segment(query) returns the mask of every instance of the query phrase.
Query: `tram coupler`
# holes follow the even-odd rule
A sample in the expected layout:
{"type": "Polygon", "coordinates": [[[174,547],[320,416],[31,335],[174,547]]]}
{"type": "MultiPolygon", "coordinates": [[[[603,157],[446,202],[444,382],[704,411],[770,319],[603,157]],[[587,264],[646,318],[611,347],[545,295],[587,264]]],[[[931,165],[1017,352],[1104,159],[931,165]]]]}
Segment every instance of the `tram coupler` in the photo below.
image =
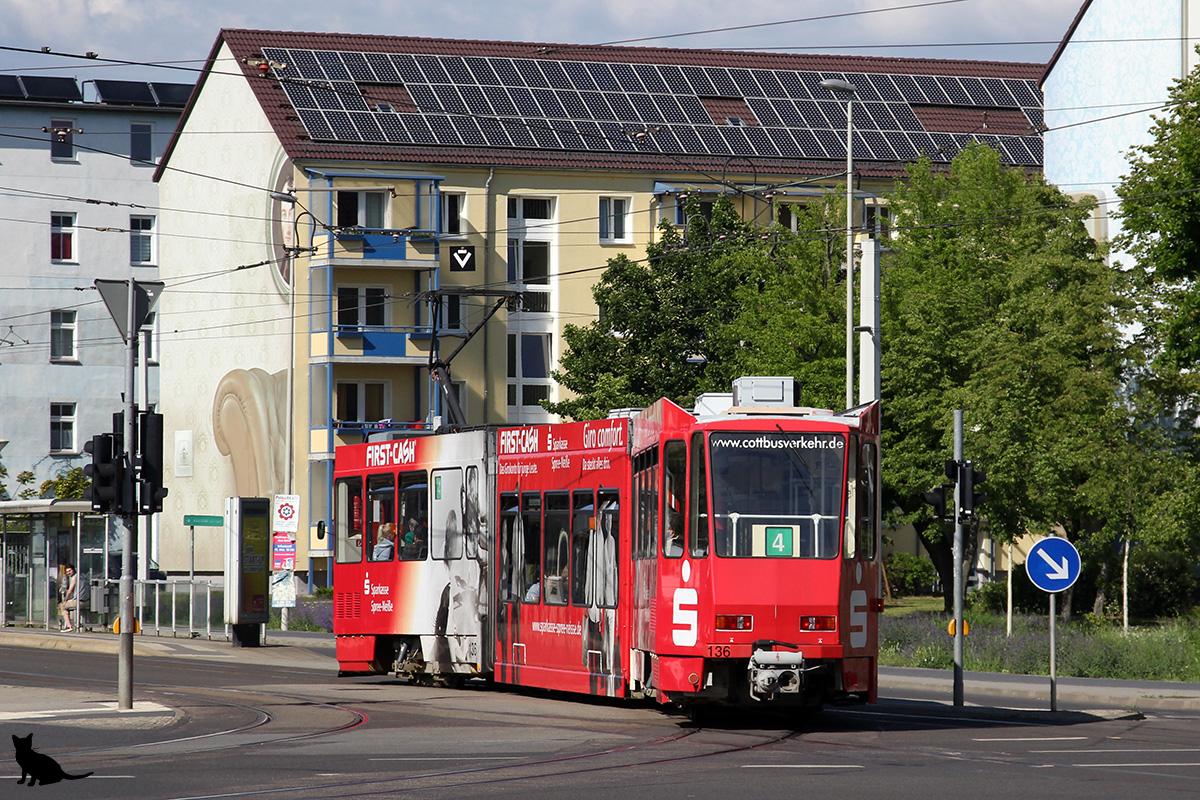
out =
{"type": "Polygon", "coordinates": [[[806,670],[803,653],[763,649],[759,647],[781,646],[798,650],[798,645],[772,640],[759,640],[754,643],[754,650],[748,665],[748,673],[750,696],[756,700],[770,699],[780,694],[799,694],[803,686],[803,675],[806,670]]]}

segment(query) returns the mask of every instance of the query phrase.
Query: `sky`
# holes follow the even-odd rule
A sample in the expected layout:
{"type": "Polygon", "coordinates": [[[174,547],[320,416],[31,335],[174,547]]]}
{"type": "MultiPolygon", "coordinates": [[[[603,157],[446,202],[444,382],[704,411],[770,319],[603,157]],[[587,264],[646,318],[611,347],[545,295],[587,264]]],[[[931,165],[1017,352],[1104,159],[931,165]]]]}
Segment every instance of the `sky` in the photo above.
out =
{"type": "Polygon", "coordinates": [[[616,44],[815,53],[1048,62],[1084,0],[697,0],[603,0],[455,0],[445,4],[367,0],[251,0],[0,0],[0,73],[66,75],[83,80],[99,78],[193,82],[221,28],[361,33],[577,44],[616,44]],[[172,70],[143,66],[170,63],[172,70]],[[97,59],[71,58],[93,52],[97,59]],[[118,66],[104,60],[137,62],[118,66]]]}

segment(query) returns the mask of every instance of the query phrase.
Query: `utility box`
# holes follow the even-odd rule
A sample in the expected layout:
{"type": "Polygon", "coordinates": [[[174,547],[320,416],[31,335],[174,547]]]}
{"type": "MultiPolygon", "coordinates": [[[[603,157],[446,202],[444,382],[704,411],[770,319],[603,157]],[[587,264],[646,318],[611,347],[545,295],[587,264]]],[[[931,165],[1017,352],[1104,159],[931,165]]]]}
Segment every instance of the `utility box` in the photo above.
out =
{"type": "Polygon", "coordinates": [[[264,498],[232,498],[226,498],[225,515],[225,621],[232,627],[233,646],[258,646],[260,637],[260,626],[269,622],[271,549],[271,500],[264,498]]]}
{"type": "Polygon", "coordinates": [[[770,377],[754,376],[737,378],[733,383],[733,406],[738,407],[797,407],[801,399],[801,384],[792,376],[776,376],[770,377]]]}

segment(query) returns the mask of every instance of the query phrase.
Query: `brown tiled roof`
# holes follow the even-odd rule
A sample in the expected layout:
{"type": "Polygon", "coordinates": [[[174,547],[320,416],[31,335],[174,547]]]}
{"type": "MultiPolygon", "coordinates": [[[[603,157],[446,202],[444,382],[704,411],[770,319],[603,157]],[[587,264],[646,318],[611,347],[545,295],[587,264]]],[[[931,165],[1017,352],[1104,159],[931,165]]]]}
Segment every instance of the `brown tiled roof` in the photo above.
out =
{"type": "MultiPolygon", "coordinates": [[[[869,75],[905,76],[914,87],[921,81],[954,81],[955,77],[990,79],[993,84],[1018,82],[1033,86],[1042,73],[1043,65],[965,60],[806,55],[649,47],[625,47],[227,29],[221,32],[209,56],[209,70],[223,42],[230,48],[286,152],[294,160],[342,160],[346,161],[612,170],[649,170],[668,173],[727,168],[731,160],[752,164],[755,171],[815,175],[834,174],[844,157],[814,157],[792,145],[803,157],[779,156],[785,149],[760,144],[769,133],[789,129],[819,156],[823,153],[809,128],[818,125],[829,153],[837,115],[827,111],[824,117],[810,99],[801,123],[797,106],[790,109],[794,119],[761,119],[761,114],[725,114],[745,118],[751,154],[711,155],[710,150],[661,152],[647,140],[640,151],[615,152],[610,149],[571,149],[567,146],[488,146],[416,144],[410,142],[352,141],[334,131],[313,139],[284,88],[284,81],[331,91],[328,81],[298,80],[295,68],[263,74],[245,61],[262,59],[266,50],[349,52],[524,59],[785,71],[859,80],[860,89],[875,94],[869,75]]],[[[974,104],[959,109],[954,98],[943,93],[932,102],[945,104],[939,112],[928,111],[897,122],[904,100],[874,96],[875,103],[855,103],[855,126],[878,126],[864,135],[876,137],[856,151],[856,172],[882,176],[903,174],[905,162],[915,160],[918,151],[941,157],[956,150],[953,134],[969,134],[962,120],[985,109],[998,125],[987,130],[994,136],[1029,134],[1030,125],[1019,108],[1000,109],[974,104]],[[908,148],[902,157],[870,158],[873,153],[892,153],[888,146],[877,144],[881,130],[892,130],[908,148]],[[927,134],[950,135],[933,140],[927,134]],[[886,108],[898,109],[895,117],[886,108]]],[[[364,112],[382,102],[391,104],[395,112],[420,119],[418,111],[447,125],[456,121],[452,113],[422,107],[407,84],[347,83],[364,112]]],[[[1040,121],[1040,99],[1027,91],[1015,101],[1040,121]]],[[[1041,167],[1040,140],[1023,150],[1023,166],[1041,167]]],[[[555,128],[558,120],[530,117],[517,124],[555,128]]],[[[746,98],[722,96],[722,101],[743,111],[749,109],[746,98]]],[[[204,75],[179,125],[181,131],[204,84],[204,75]]],[[[769,99],[757,98],[754,107],[772,115],[769,99]]],[[[646,140],[655,137],[655,127],[643,125],[646,140]]],[[[965,82],[958,90],[960,102],[966,102],[965,82]]],[[[173,140],[159,170],[160,175],[173,149],[173,140]]],[[[578,138],[570,119],[562,123],[578,138]]],[[[306,110],[323,121],[321,110],[306,110]]],[[[711,106],[711,98],[692,98],[711,106]]]]}
{"type": "Polygon", "coordinates": [[[993,108],[989,109],[918,105],[914,104],[911,109],[927,130],[935,130],[950,133],[1006,135],[1021,136],[1028,135],[1035,132],[1026,116],[1020,110],[993,108]]]}

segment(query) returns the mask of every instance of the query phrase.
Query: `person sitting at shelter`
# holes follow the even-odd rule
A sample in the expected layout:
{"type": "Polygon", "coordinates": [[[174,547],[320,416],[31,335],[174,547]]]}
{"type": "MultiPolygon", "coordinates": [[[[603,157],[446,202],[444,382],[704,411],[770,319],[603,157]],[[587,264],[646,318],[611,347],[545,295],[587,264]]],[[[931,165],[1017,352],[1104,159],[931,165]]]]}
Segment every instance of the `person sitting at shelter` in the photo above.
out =
{"type": "Polygon", "coordinates": [[[74,626],[79,624],[81,612],[86,609],[86,605],[90,599],[90,585],[85,581],[79,581],[74,565],[67,563],[65,567],[65,572],[68,583],[62,601],[59,605],[59,614],[61,622],[61,630],[65,632],[73,631],[74,626]],[[75,625],[72,624],[71,610],[76,610],[75,625]]]}

